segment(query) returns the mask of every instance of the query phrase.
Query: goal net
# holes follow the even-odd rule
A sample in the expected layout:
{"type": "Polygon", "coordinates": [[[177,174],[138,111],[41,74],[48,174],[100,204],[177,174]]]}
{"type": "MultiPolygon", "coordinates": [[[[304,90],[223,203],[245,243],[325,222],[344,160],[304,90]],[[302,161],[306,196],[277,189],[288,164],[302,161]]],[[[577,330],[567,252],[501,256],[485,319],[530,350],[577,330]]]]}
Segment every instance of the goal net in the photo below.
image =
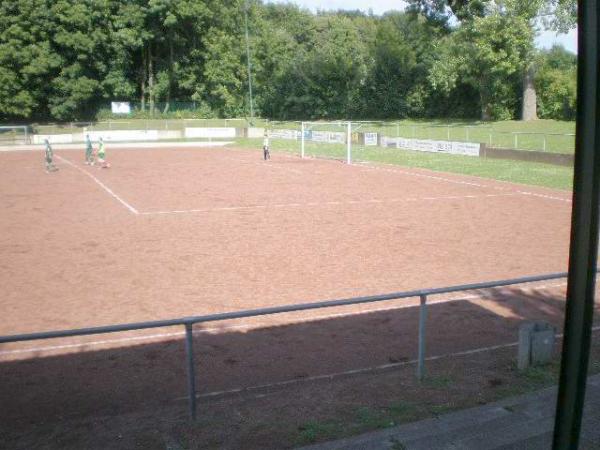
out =
{"type": "Polygon", "coordinates": [[[308,157],[327,158],[342,160],[350,164],[352,160],[351,153],[351,122],[320,122],[301,122],[300,145],[300,155],[304,158],[308,157]]]}
{"type": "Polygon", "coordinates": [[[269,136],[270,143],[273,149],[288,151],[305,158],[320,158],[335,159],[350,164],[354,161],[360,161],[367,157],[369,151],[376,151],[376,147],[381,144],[381,140],[384,132],[392,133],[391,129],[387,130],[388,125],[378,122],[332,121],[275,122],[271,121],[266,126],[269,136]]]}
{"type": "Polygon", "coordinates": [[[0,145],[30,144],[31,134],[28,126],[14,125],[5,125],[0,127],[0,145]]]}

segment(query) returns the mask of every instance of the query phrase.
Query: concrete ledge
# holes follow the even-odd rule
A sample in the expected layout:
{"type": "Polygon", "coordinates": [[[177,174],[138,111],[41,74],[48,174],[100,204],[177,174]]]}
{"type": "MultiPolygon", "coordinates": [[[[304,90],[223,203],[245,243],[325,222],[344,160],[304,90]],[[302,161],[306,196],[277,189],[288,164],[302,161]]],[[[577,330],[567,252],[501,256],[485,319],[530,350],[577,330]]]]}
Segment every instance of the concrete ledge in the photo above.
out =
{"type": "MultiPolygon", "coordinates": [[[[509,398],[486,405],[449,413],[436,418],[427,419],[353,437],[304,447],[299,450],[376,450],[402,448],[408,450],[545,450],[551,447],[557,391],[555,386],[531,393],[509,398]]],[[[595,375],[588,378],[581,438],[581,448],[600,448],[600,429],[597,425],[600,421],[600,375],[595,375]]]]}
{"type": "MultiPolygon", "coordinates": [[[[213,147],[219,147],[235,143],[231,141],[195,141],[191,142],[105,142],[106,147],[110,149],[129,148],[129,149],[148,148],[190,148],[213,147]]],[[[39,151],[44,149],[44,144],[36,145],[24,145],[0,146],[0,152],[23,151],[39,151]]],[[[76,144],[52,144],[53,150],[79,150],[83,151],[85,147],[85,143],[78,143],[76,144]]],[[[95,141],[93,145],[98,145],[95,141]]]]}
{"type": "Polygon", "coordinates": [[[480,150],[480,157],[486,158],[501,159],[514,160],[549,164],[563,166],[573,166],[574,162],[574,156],[570,154],[565,154],[555,153],[536,151],[518,150],[502,148],[488,147],[484,144],[482,144],[480,150]]]}

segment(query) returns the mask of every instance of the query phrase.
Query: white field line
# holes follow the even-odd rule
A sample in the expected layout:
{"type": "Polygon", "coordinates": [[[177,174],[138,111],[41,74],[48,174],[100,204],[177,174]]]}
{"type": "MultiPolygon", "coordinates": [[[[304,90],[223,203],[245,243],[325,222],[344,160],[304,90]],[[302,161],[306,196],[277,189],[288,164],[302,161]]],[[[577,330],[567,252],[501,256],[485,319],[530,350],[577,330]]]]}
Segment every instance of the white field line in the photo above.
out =
{"type": "Polygon", "coordinates": [[[300,175],[304,175],[303,171],[282,166],[274,165],[268,161],[258,162],[254,161],[250,161],[238,158],[228,157],[224,159],[244,164],[250,164],[268,168],[271,169],[275,169],[287,171],[300,175]]]}
{"type": "MultiPolygon", "coordinates": [[[[137,141],[123,142],[105,141],[113,149],[123,149],[132,150],[152,148],[152,149],[173,148],[198,148],[221,147],[235,143],[232,141],[202,141],[180,142],[165,141],[149,142],[137,141]]],[[[25,145],[0,146],[0,152],[43,151],[43,144],[29,144],[25,145]]],[[[85,143],[82,141],[78,143],[51,144],[54,150],[67,151],[77,150],[81,152],[84,147],[85,143]]]]}
{"type": "Polygon", "coordinates": [[[518,191],[518,193],[525,195],[538,197],[547,199],[560,201],[568,203],[571,203],[572,201],[571,199],[558,197],[542,194],[525,191],[518,191]]]}
{"type": "Polygon", "coordinates": [[[139,211],[124,200],[116,194],[109,188],[88,171],[81,168],[67,159],[56,154],[56,157],[90,177],[93,180],[111,196],[118,201],[124,206],[131,212],[136,215],[138,215],[139,211]]]}
{"type": "MultiPolygon", "coordinates": [[[[521,183],[516,183],[503,180],[492,180],[495,183],[508,185],[505,187],[497,186],[486,184],[457,180],[434,175],[430,175],[398,169],[393,165],[382,163],[376,163],[377,165],[370,162],[361,162],[363,161],[352,164],[355,166],[375,170],[381,170],[394,173],[398,173],[411,176],[427,178],[455,184],[464,184],[473,186],[498,190],[504,190],[517,189],[517,192],[526,195],[538,196],[538,197],[561,201],[570,203],[572,200],[559,197],[548,195],[534,193],[532,192],[519,190],[519,187],[530,187],[521,183]]],[[[428,169],[420,169],[424,171],[428,169]]],[[[482,177],[474,177],[478,179],[482,177]]]]}
{"type": "MultiPolygon", "coordinates": [[[[129,342],[152,340],[160,340],[165,338],[182,337],[186,332],[182,332],[160,333],[150,335],[85,342],[52,346],[37,347],[14,350],[0,351],[0,356],[6,355],[52,351],[77,348],[85,348],[108,344],[117,344],[129,342]]],[[[419,307],[418,303],[388,307],[373,308],[350,312],[318,315],[296,319],[287,323],[291,324],[302,323],[306,323],[321,320],[325,320],[343,317],[348,317],[377,312],[393,311],[403,309],[419,307]]],[[[220,327],[206,328],[192,331],[196,335],[222,332],[229,330],[255,328],[267,326],[264,324],[247,324],[249,323],[220,327]]],[[[444,298],[437,300],[427,300],[427,306],[431,305],[485,298],[485,295],[479,295],[471,294],[444,298]]],[[[566,286],[566,282],[541,285],[527,286],[521,289],[523,291],[534,289],[547,289],[566,286]]]]}
{"type": "Polygon", "coordinates": [[[508,193],[495,194],[448,196],[426,197],[383,199],[351,200],[297,203],[289,203],[266,205],[232,206],[211,208],[182,210],[148,211],[138,213],[141,215],[159,215],[176,214],[199,213],[205,213],[225,211],[250,210],[259,209],[296,208],[319,206],[331,206],[361,204],[375,204],[405,202],[435,201],[448,200],[474,199],[496,197],[522,195],[514,191],[508,193]]]}
{"type": "MultiPolygon", "coordinates": [[[[504,191],[511,190],[516,193],[569,203],[572,203],[571,199],[531,192],[529,191],[519,190],[520,185],[524,187],[527,185],[501,180],[493,180],[494,183],[505,184],[506,187],[474,182],[452,179],[437,175],[432,175],[400,169],[393,165],[382,163],[376,163],[359,161],[352,164],[352,166],[371,170],[377,170],[409,176],[425,178],[455,184],[465,185],[504,191]]],[[[332,159],[322,159],[323,161],[334,162],[332,159]]],[[[296,156],[288,155],[286,157],[293,158],[296,156]]]]}
{"type": "MultiPolygon", "coordinates": [[[[523,184],[516,184],[508,181],[500,180],[493,180],[494,183],[499,183],[506,184],[506,187],[492,185],[448,178],[437,175],[431,175],[399,169],[395,166],[389,164],[381,163],[374,164],[370,162],[358,161],[351,166],[372,170],[377,170],[409,176],[425,178],[455,184],[465,185],[504,191],[515,189],[513,192],[519,194],[532,196],[569,203],[571,203],[572,199],[520,190],[517,188],[523,184]]],[[[285,156],[289,158],[297,158],[294,156],[285,154],[279,156],[285,156]]],[[[334,162],[332,159],[323,159],[323,161],[334,162]]]]}
{"type": "Polygon", "coordinates": [[[353,166],[367,169],[372,170],[377,170],[411,176],[436,180],[454,184],[457,184],[485,188],[489,188],[499,190],[506,190],[509,188],[505,188],[487,185],[475,182],[466,181],[462,180],[458,180],[447,178],[440,176],[423,174],[421,173],[384,167],[379,167],[374,165],[370,165],[370,163],[361,163],[357,164],[353,164],[353,166]]]}
{"type": "MultiPolygon", "coordinates": [[[[352,375],[374,372],[410,365],[417,364],[419,360],[413,359],[413,360],[368,367],[333,373],[325,374],[302,378],[296,378],[270,383],[240,388],[236,388],[228,390],[217,391],[201,394],[197,394],[195,398],[207,398],[265,389],[316,381],[321,380],[332,380],[336,378],[352,375]]],[[[448,358],[466,356],[506,348],[518,346],[518,342],[513,342],[491,346],[478,348],[462,351],[445,354],[426,357],[424,361],[433,361],[448,358]]],[[[175,398],[174,401],[181,401],[188,400],[189,396],[175,398]]],[[[593,332],[600,330],[600,326],[591,328],[593,332]]],[[[563,334],[556,334],[557,339],[563,337],[563,334]]]]}
{"type": "MultiPolygon", "coordinates": [[[[362,166],[363,167],[374,170],[380,170],[390,172],[403,174],[412,176],[421,177],[457,184],[469,185],[479,187],[505,191],[511,188],[483,184],[450,179],[438,176],[407,172],[405,171],[385,168],[381,168],[367,165],[362,166]]],[[[516,190],[515,193],[523,195],[532,196],[569,203],[571,203],[571,199],[536,193],[528,191],[516,190]]]]}

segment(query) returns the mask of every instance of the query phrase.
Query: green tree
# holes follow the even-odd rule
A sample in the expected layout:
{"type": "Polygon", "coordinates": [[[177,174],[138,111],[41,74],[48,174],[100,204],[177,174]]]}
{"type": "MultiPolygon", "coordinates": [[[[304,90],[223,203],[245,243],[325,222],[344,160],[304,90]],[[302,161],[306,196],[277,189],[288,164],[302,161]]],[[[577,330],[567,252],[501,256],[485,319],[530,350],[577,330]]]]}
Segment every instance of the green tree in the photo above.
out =
{"type": "Polygon", "coordinates": [[[461,27],[438,45],[439,56],[428,76],[433,88],[447,93],[456,87],[459,80],[470,85],[479,92],[479,96],[482,120],[499,119],[508,119],[514,114],[516,97],[515,80],[519,77],[524,55],[529,52],[532,32],[527,22],[520,17],[494,13],[484,17],[477,17],[461,26],[461,27]]]}
{"type": "Polygon", "coordinates": [[[295,56],[285,72],[275,80],[274,96],[270,99],[276,118],[337,118],[348,117],[349,113],[356,110],[361,86],[365,83],[367,74],[367,48],[354,24],[352,19],[337,15],[322,15],[315,18],[316,41],[295,56]]]}
{"type": "Polygon", "coordinates": [[[551,50],[542,51],[539,60],[535,81],[538,92],[538,107],[541,118],[564,120],[571,120],[575,119],[576,103],[576,72],[577,64],[576,55],[569,52],[561,46],[554,46],[551,50]]]}
{"type": "Polygon", "coordinates": [[[0,119],[43,117],[47,112],[45,100],[48,94],[48,80],[53,77],[61,63],[60,57],[52,47],[52,33],[53,19],[49,9],[49,3],[45,0],[0,1],[0,119]]]}

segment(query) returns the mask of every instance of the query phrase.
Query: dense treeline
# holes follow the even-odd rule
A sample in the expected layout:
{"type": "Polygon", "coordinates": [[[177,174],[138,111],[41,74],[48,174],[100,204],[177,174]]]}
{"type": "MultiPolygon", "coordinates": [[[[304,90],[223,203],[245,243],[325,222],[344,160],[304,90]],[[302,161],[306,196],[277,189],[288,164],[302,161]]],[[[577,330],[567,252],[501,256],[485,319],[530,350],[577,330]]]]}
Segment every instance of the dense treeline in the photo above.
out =
{"type": "MultiPolygon", "coordinates": [[[[92,118],[112,100],[136,102],[149,113],[166,114],[172,101],[193,101],[202,116],[240,117],[249,115],[248,74],[245,41],[245,11],[248,19],[255,114],[275,119],[328,118],[479,117],[501,119],[520,116],[524,75],[535,74],[528,80],[536,87],[539,117],[572,119],[575,99],[575,56],[559,48],[537,54],[533,47],[533,19],[538,12],[519,7],[520,2],[486,0],[468,3],[470,8],[456,7],[464,2],[449,2],[460,22],[452,27],[444,0],[414,0],[406,13],[390,13],[381,17],[352,12],[312,14],[295,6],[239,0],[2,0],[0,7],[0,120],[75,120],[92,118]]],[[[559,6],[572,3],[558,1],[559,6]]]]}

